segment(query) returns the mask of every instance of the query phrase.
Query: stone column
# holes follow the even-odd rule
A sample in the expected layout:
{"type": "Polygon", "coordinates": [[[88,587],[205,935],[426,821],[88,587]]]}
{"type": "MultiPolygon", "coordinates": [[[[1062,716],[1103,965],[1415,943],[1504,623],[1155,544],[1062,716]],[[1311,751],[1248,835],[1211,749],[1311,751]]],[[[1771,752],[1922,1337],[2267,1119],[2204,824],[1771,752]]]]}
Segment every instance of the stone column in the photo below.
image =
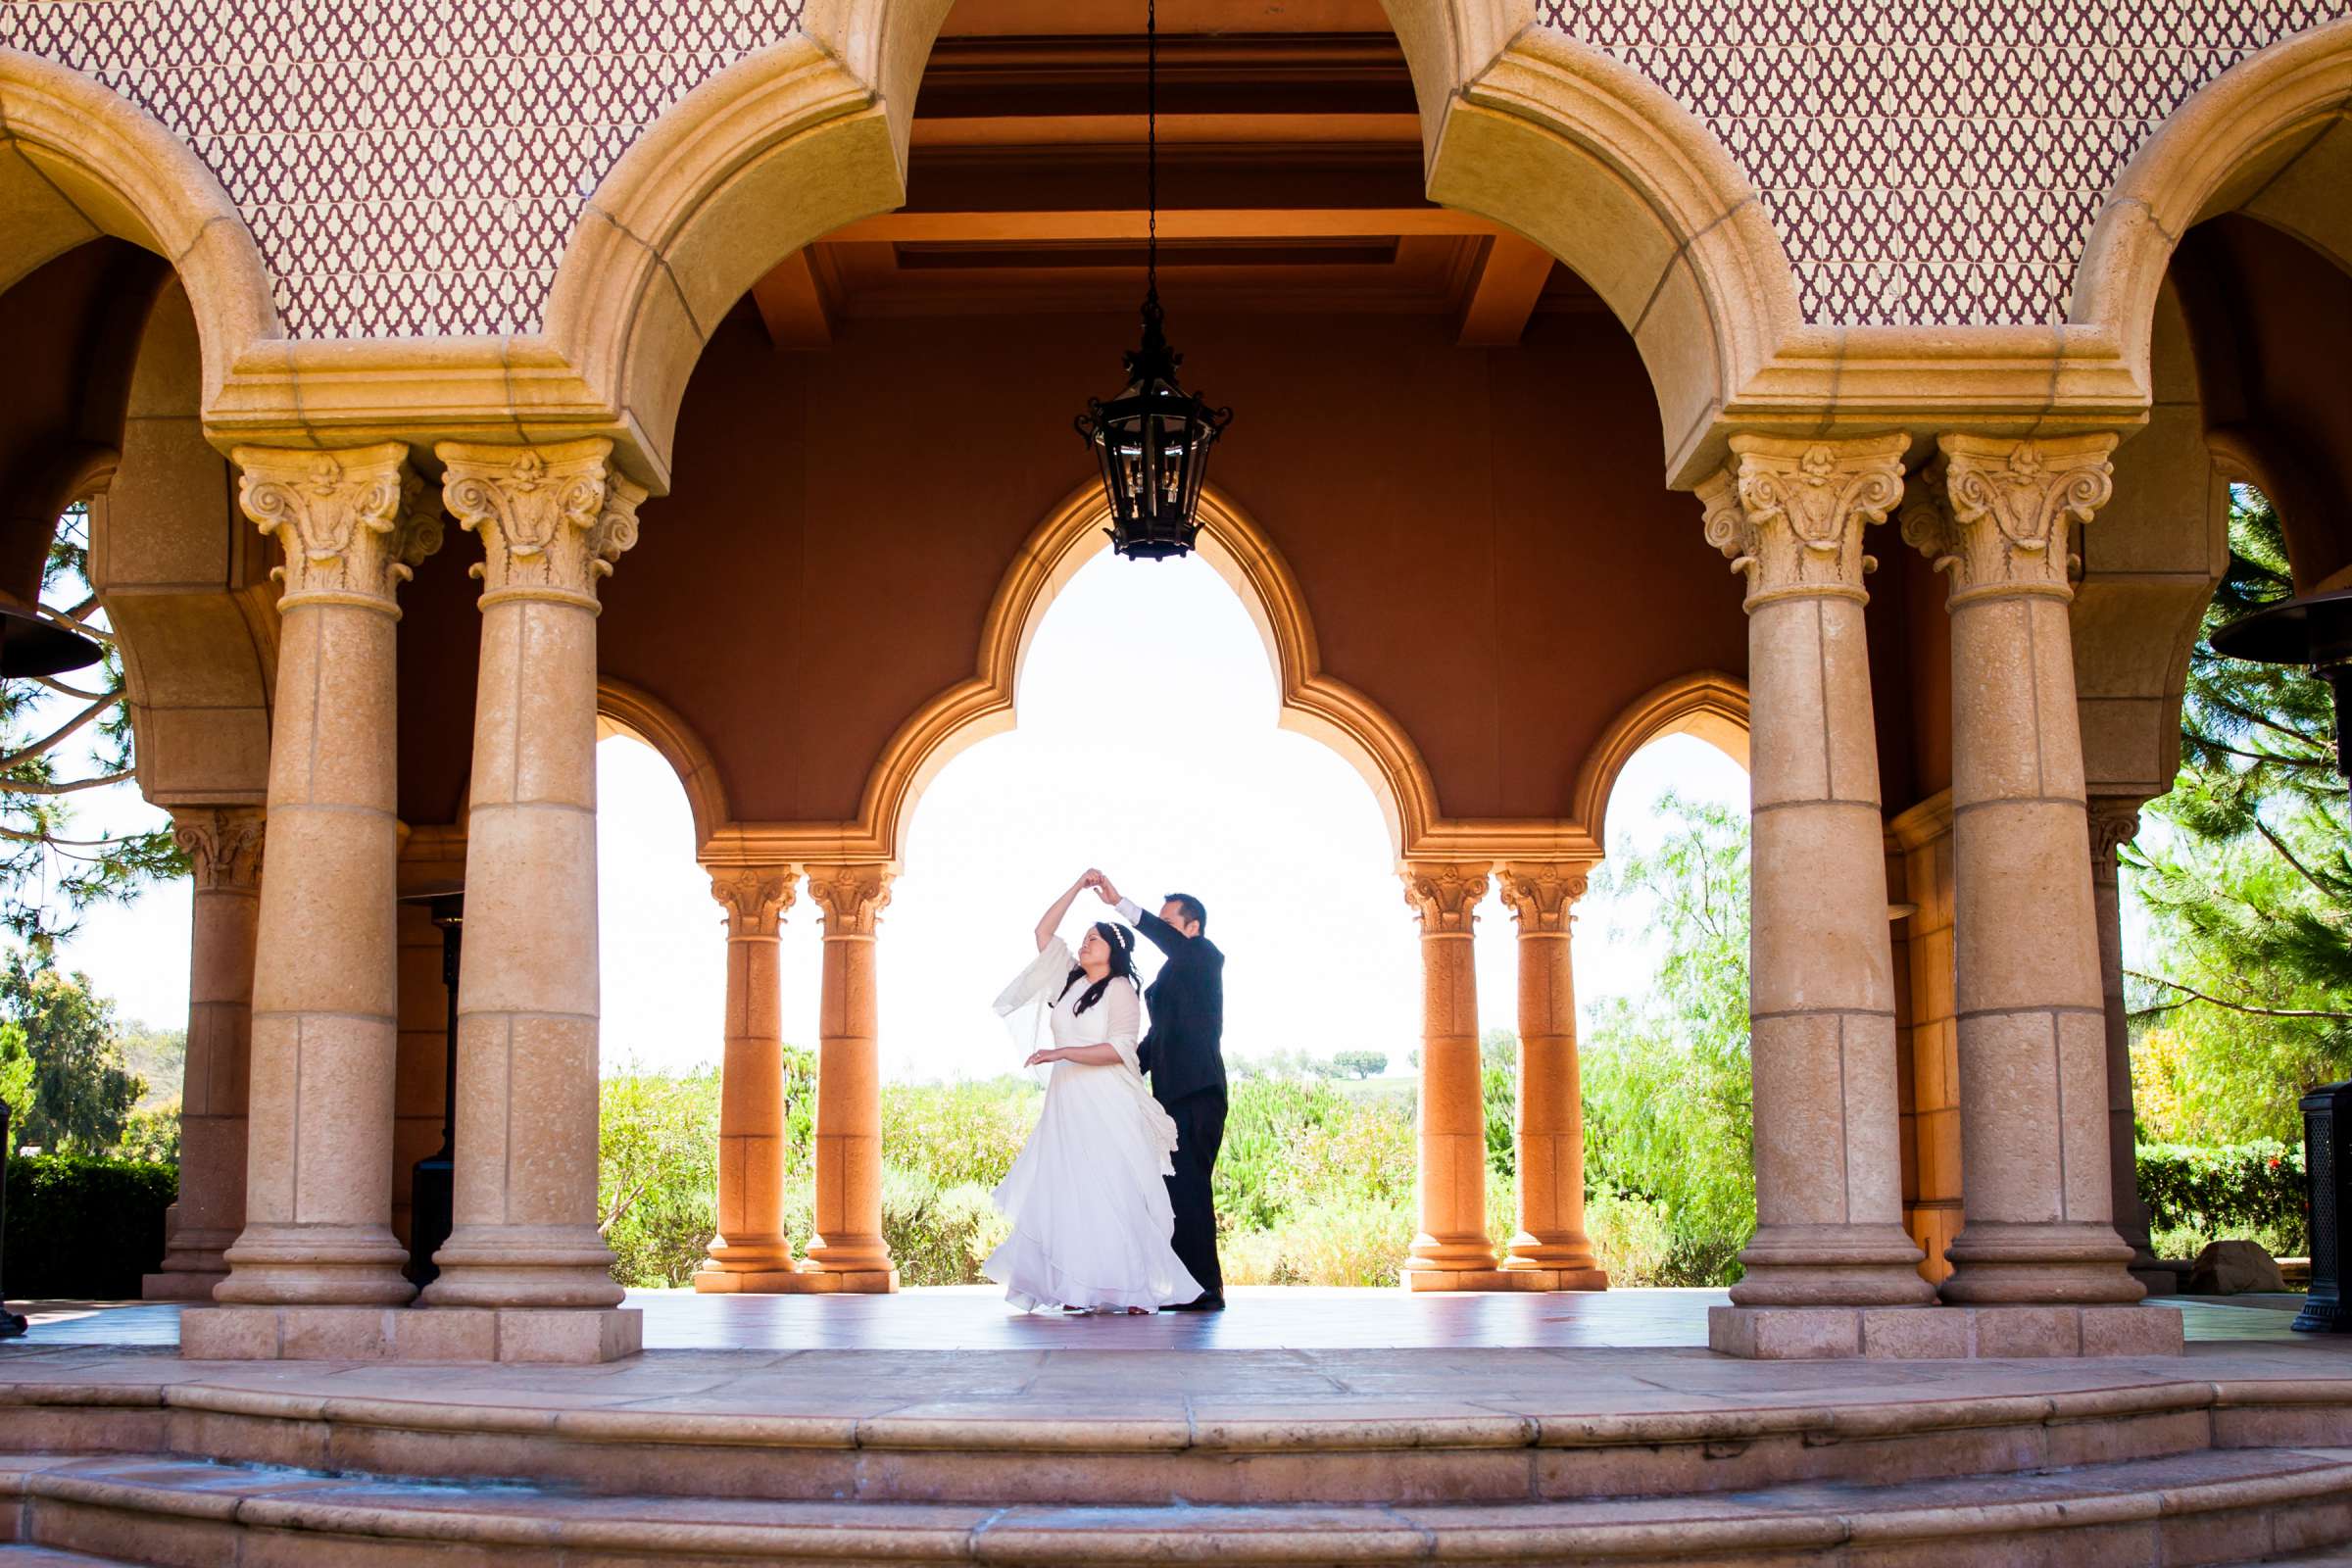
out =
{"type": "Polygon", "coordinates": [[[815,1214],[804,1272],[842,1292],[888,1293],[897,1289],[896,1270],[882,1237],[879,1075],[876,1021],[874,935],[880,911],[888,905],[892,868],[877,864],[808,866],[808,892],[823,917],[823,955],[814,1143],[815,1214]]]}
{"type": "Polygon", "coordinates": [[[388,443],[333,452],[236,448],[241,507],[283,550],[280,634],[267,811],[271,866],[260,890],[252,1003],[245,1228],[225,1255],[231,1273],[214,1292],[217,1301],[278,1305],[404,1303],[415,1292],[401,1272],[407,1255],[388,1225],[396,1050],[395,589],[441,541],[441,517],[408,468],[405,445],[388,443]]]}
{"type": "Polygon", "coordinates": [[[790,1288],[794,1265],[789,1242],[781,1233],[787,1106],[783,1096],[778,964],[780,916],[793,903],[793,877],[789,866],[711,867],[713,896],[726,912],[728,938],[724,1051],[722,1066],[717,1191],[717,1234],[708,1246],[709,1261],[698,1270],[693,1281],[698,1292],[760,1292],[790,1288]]]}
{"type": "Polygon", "coordinates": [[[2105,1031],[2109,1152],[2113,1212],[2121,1239],[2132,1249],[2132,1270],[2151,1295],[2177,1293],[2180,1279],[2152,1251],[2151,1215],[2137,1189],[2135,1117],[2129,1049],[2129,1025],[2122,957],[2119,853],[2138,832],[2141,802],[2130,797],[2095,796],[2088,799],[2094,910],[2097,922],[2105,1031]]]}
{"type": "Polygon", "coordinates": [[[1940,1290],[1953,1302],[2060,1304],[2136,1301],[2144,1292],[2126,1270],[2132,1251],[2115,1233],[2108,1130],[2107,1043],[2068,607],[2069,522],[2088,522],[2112,492],[2109,434],[2035,441],[1945,435],[1923,498],[1905,509],[1904,535],[1951,576],[1956,1005],[1964,1179],[1963,1229],[1946,1250],[1955,1270],[1940,1290]]]}
{"type": "Polygon", "coordinates": [[[1745,579],[1751,711],[1751,1049],[1758,1229],[1741,1254],[1746,1276],[1731,1292],[1738,1306],[1853,1306],[1928,1304],[1935,1294],[1919,1272],[1921,1252],[1902,1225],[1898,1069],[1883,819],[1864,616],[1864,531],[1900,502],[1905,433],[1831,443],[1736,435],[1727,468],[1700,486],[1707,535],[1745,579]]]}
{"type": "Polygon", "coordinates": [[[244,1226],[247,1173],[247,1115],[254,976],[264,844],[264,812],[254,808],[181,807],[172,810],[175,840],[191,860],[194,885],[190,968],[190,1002],[180,1118],[179,1196],[167,1226],[169,1244],[160,1272],[144,1276],[141,1297],[150,1299],[208,1300],[228,1270],[223,1255],[244,1226]]]}
{"type": "Polygon", "coordinates": [[[1592,861],[1510,864],[1500,872],[1501,893],[1514,911],[1518,937],[1519,1091],[1516,1132],[1519,1229],[1501,1268],[1534,1289],[1600,1290],[1608,1288],[1585,1230],[1583,1127],[1571,951],[1571,912],[1587,889],[1592,861]]]}
{"type": "MultiPolygon", "coordinates": [[[[439,444],[449,512],[482,540],[481,651],[469,796],[465,928],[458,1019],[459,1081],[453,1230],[423,1299],[434,1306],[611,1308],[623,1299],[597,1227],[599,1006],[595,759],[598,584],[637,536],[636,509],[645,492],[610,467],[611,442],[595,438],[537,447],[439,444]]],[[[541,1315],[540,1332],[576,1337],[562,1352],[591,1359],[635,1349],[635,1313],[541,1315]]]]}
{"type": "Polygon", "coordinates": [[[1403,1284],[1415,1291],[1511,1288],[1517,1283],[1498,1270],[1485,1226],[1486,1147],[1472,934],[1475,907],[1487,891],[1490,871],[1484,863],[1407,863],[1402,870],[1406,899],[1420,921],[1424,1000],[1418,1116],[1418,1229],[1402,1270],[1403,1284]]]}

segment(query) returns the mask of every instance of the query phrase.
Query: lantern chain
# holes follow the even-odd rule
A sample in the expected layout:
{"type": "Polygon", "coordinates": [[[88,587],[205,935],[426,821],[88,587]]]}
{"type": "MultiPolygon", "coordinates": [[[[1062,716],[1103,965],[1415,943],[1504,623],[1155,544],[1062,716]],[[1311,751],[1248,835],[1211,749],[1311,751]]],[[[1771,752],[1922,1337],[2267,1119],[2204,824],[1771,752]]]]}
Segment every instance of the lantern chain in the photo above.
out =
{"type": "Polygon", "coordinates": [[[1147,0],[1147,124],[1148,146],[1147,174],[1148,192],[1148,297],[1156,299],[1156,40],[1155,0],[1147,0]]]}

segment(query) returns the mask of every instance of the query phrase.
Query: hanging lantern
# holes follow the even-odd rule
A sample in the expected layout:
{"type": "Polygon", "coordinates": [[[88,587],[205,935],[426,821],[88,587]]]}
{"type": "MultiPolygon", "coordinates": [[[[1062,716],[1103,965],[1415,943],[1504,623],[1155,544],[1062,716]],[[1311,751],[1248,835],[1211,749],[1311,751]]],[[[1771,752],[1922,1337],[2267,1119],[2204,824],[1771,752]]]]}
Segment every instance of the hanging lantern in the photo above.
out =
{"type": "Polygon", "coordinates": [[[1156,46],[1155,0],[1147,0],[1148,252],[1146,296],[1142,308],[1143,334],[1140,348],[1122,356],[1128,378],[1125,390],[1113,400],[1089,399],[1088,411],[1075,418],[1075,428],[1096,454],[1113,517],[1108,532],[1114,553],[1134,559],[1154,560],[1184,555],[1194,547],[1209,451],[1233,416],[1230,408],[1212,408],[1200,394],[1185,394],[1175,376],[1183,358],[1167,343],[1156,286],[1156,46]]]}

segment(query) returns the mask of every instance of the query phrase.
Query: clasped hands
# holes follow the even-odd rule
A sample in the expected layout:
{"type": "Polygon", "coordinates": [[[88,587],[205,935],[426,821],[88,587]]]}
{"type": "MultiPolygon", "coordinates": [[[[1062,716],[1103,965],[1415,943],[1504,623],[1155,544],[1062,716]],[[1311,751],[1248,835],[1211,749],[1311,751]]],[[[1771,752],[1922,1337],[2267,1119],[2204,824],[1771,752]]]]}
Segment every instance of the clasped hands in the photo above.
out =
{"type": "Polygon", "coordinates": [[[1079,880],[1080,889],[1092,888],[1104,903],[1115,907],[1121,901],[1121,897],[1116,888],[1102,870],[1090,867],[1079,880]]]}

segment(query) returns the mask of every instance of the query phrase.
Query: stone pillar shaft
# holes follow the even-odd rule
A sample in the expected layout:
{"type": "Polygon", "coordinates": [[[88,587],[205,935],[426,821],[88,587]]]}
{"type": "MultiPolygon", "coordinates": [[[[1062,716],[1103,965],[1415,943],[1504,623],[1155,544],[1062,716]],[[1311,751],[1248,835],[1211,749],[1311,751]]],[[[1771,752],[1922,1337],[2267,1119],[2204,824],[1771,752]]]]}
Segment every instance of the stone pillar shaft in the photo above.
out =
{"type": "Polygon", "coordinates": [[[1503,896],[1512,907],[1518,930],[1519,1092],[1515,1149],[1518,1177],[1518,1232],[1501,1266],[1508,1273],[1529,1275],[1549,1289],[1598,1290],[1607,1288],[1585,1230],[1585,1156],[1571,944],[1571,912],[1586,891],[1592,862],[1510,864],[1500,873],[1503,896]]]}
{"type": "Polygon", "coordinates": [[[897,1275],[881,1232],[880,1092],[875,986],[875,929],[894,874],[888,866],[866,865],[808,866],[808,891],[823,916],[817,1102],[814,1132],[815,1214],[806,1270],[833,1278],[837,1290],[882,1293],[896,1290],[897,1275]]]}
{"type": "Polygon", "coordinates": [[[245,1228],[225,1255],[232,1271],[214,1293],[221,1302],[379,1305],[404,1302],[415,1293],[401,1273],[406,1254],[390,1229],[390,1164],[396,1045],[395,588],[440,540],[438,512],[422,509],[400,443],[333,452],[237,449],[243,511],[284,547],[282,612],[268,802],[271,869],[260,890],[253,987],[245,1228]]]}
{"type": "Polygon", "coordinates": [[[1487,890],[1490,872],[1485,864],[1408,864],[1403,870],[1406,898],[1420,921],[1424,1002],[1418,1121],[1418,1230],[1403,1267],[1403,1281],[1413,1290],[1485,1289],[1513,1284],[1500,1275],[1487,1231],[1485,1120],[1472,933],[1475,907],[1487,890]]]}
{"type": "Polygon", "coordinates": [[[245,1220],[248,1094],[254,976],[266,816],[258,808],[182,807],[172,809],[175,838],[192,862],[193,883],[189,1016],[181,1101],[179,1189],[161,1270],[143,1281],[143,1298],[206,1300],[226,1273],[225,1251],[236,1240],[245,1220]]]}
{"type": "MultiPolygon", "coordinates": [[[[2105,1031],[2111,1202],[2119,1236],[2133,1250],[2132,1269],[2160,1271],[2161,1263],[2152,1250],[2151,1215],[2136,1186],[2136,1128],[2130,1056],[2128,1009],[2123,973],[2119,852],[2137,835],[2140,802],[2113,797],[2093,797],[2089,803],[2094,909],[2097,922],[2105,1031]]],[[[2171,1281],[2171,1271],[2162,1271],[2161,1278],[2171,1281]]]]}
{"type": "Polygon", "coordinates": [[[1730,466],[1701,488],[1709,537],[1748,579],[1752,801],[1750,1010],[1758,1229],[1740,1257],[1747,1273],[1731,1295],[1740,1305],[1925,1305],[1934,1292],[1918,1272],[1920,1250],[1902,1227],[1898,1071],[1884,837],[1863,608],[1863,531],[1898,503],[1907,435],[1898,434],[1834,443],[1735,436],[1730,466]]]}
{"type": "Polygon", "coordinates": [[[2101,979],[2068,606],[2069,522],[2087,522],[2111,493],[2110,435],[2036,442],[1945,435],[1927,503],[1906,510],[1905,533],[1949,573],[1953,702],[1956,1000],[1964,1177],[1964,1227],[1946,1250],[1955,1270],[1940,1289],[1950,1302],[2052,1304],[2135,1301],[2144,1291],[2125,1270],[2132,1251],[2115,1234],[2109,1156],[2106,1012],[2101,979]]]}
{"type": "Polygon", "coordinates": [[[754,1292],[787,1286],[794,1267],[790,1245],[782,1233],[783,1174],[787,1156],[778,963],[780,918],[792,902],[793,880],[788,866],[712,868],[713,895],[726,911],[728,935],[724,1053],[722,1065],[717,1188],[717,1233],[708,1247],[709,1260],[695,1275],[695,1289],[705,1292],[754,1292]]]}
{"type": "Polygon", "coordinates": [[[437,1306],[609,1307],[623,1298],[597,1227],[599,1012],[595,745],[597,709],[596,584],[635,537],[634,509],[643,492],[609,469],[610,442],[593,440],[537,448],[440,445],[449,509],[484,545],[481,650],[467,829],[466,934],[461,960],[458,1032],[459,1083],[453,1229],[424,1300],[437,1306]]]}

